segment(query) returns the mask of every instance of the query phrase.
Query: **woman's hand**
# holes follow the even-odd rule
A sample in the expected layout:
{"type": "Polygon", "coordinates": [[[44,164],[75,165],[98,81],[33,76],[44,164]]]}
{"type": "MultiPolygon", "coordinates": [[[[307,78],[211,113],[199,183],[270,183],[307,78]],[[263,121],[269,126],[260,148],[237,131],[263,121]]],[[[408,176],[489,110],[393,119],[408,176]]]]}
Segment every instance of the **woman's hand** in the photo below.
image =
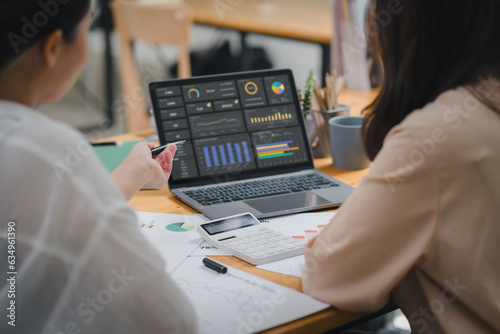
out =
{"type": "Polygon", "coordinates": [[[165,186],[171,174],[172,168],[173,158],[176,151],[176,145],[174,144],[170,145],[161,153],[151,159],[151,154],[150,150],[154,147],[153,143],[148,143],[148,148],[147,152],[142,152],[144,151],[142,147],[140,148],[136,145],[132,151],[136,148],[141,150],[141,154],[144,154],[147,158],[149,153],[149,158],[151,173],[149,180],[146,181],[145,186],[152,188],[159,189],[165,186]]]}
{"type": "Polygon", "coordinates": [[[111,175],[120,189],[124,192],[128,201],[134,196],[136,192],[144,186],[152,188],[159,189],[166,185],[172,170],[172,162],[176,149],[176,145],[170,145],[160,154],[153,158],[150,149],[154,147],[154,143],[140,142],[134,146],[129,155],[111,175]]]}

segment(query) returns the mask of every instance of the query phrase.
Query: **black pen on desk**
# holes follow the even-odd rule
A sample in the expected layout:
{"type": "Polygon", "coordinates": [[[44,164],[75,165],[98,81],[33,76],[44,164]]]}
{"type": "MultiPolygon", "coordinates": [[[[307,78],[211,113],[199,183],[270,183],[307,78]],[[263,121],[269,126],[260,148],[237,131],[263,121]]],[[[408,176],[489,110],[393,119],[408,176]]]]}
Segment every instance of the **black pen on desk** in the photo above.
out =
{"type": "Polygon", "coordinates": [[[202,261],[205,266],[219,273],[225,274],[226,273],[228,269],[223,265],[209,258],[204,258],[203,261],[202,261]]]}
{"type": "Polygon", "coordinates": [[[151,152],[152,156],[155,156],[159,154],[165,150],[168,146],[173,144],[177,145],[179,144],[183,144],[187,141],[185,140],[180,140],[182,141],[178,141],[170,143],[160,146],[156,147],[152,149],[151,148],[151,152]]]}

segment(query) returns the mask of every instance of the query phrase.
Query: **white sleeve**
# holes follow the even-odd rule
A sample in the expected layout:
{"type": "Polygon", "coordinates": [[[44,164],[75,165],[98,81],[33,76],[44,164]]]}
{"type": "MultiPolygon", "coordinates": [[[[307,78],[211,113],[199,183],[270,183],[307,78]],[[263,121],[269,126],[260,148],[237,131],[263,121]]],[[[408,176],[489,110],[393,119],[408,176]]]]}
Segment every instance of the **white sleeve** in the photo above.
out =
{"type": "MultiPolygon", "coordinates": [[[[196,325],[194,311],[188,299],[165,272],[165,264],[157,252],[140,233],[134,212],[89,147],[87,141],[75,132],[45,123],[43,129],[28,126],[0,145],[1,166],[0,173],[0,193],[2,200],[0,204],[0,268],[6,268],[6,227],[8,221],[16,221],[17,290],[15,298],[17,309],[17,326],[5,328],[6,322],[2,320],[0,333],[8,333],[9,329],[19,333],[195,333],[196,325]],[[59,136],[49,136],[50,131],[56,132],[59,136]]],[[[6,283],[0,283],[0,308],[5,310],[8,302],[6,283]]]]}

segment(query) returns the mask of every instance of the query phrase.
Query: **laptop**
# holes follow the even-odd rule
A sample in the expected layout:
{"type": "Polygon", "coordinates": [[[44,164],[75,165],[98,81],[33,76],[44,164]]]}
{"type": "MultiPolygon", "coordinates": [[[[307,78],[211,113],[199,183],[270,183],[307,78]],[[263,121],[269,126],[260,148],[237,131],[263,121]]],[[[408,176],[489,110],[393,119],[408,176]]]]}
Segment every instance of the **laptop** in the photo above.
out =
{"type": "Polygon", "coordinates": [[[340,206],[354,189],[327,174],[314,170],[313,159],[307,136],[296,88],[291,69],[244,72],[196,77],[151,83],[149,87],[160,144],[164,144],[175,141],[186,140],[184,144],[178,145],[169,182],[169,187],[174,196],[211,219],[249,212],[260,218],[340,206]]]}

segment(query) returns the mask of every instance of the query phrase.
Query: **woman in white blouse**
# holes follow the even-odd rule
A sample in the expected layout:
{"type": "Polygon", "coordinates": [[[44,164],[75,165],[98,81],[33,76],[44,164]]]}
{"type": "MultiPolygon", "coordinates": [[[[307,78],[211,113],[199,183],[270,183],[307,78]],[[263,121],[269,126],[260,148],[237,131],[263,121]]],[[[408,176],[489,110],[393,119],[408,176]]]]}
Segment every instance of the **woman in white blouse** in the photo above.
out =
{"type": "Polygon", "coordinates": [[[193,309],[188,300],[164,271],[165,265],[157,253],[138,232],[135,214],[126,202],[143,186],[159,188],[165,185],[171,171],[174,145],[153,159],[150,152],[151,145],[144,142],[135,146],[130,155],[110,178],[85,139],[73,129],[49,119],[33,110],[37,102],[51,102],[60,99],[74,83],[86,60],[88,51],[87,33],[91,23],[90,0],[7,0],[0,3],[0,265],[3,274],[13,271],[18,272],[0,282],[1,333],[195,333],[195,324],[192,320],[193,309]],[[8,247],[15,240],[15,260],[9,256],[8,247]]]}

